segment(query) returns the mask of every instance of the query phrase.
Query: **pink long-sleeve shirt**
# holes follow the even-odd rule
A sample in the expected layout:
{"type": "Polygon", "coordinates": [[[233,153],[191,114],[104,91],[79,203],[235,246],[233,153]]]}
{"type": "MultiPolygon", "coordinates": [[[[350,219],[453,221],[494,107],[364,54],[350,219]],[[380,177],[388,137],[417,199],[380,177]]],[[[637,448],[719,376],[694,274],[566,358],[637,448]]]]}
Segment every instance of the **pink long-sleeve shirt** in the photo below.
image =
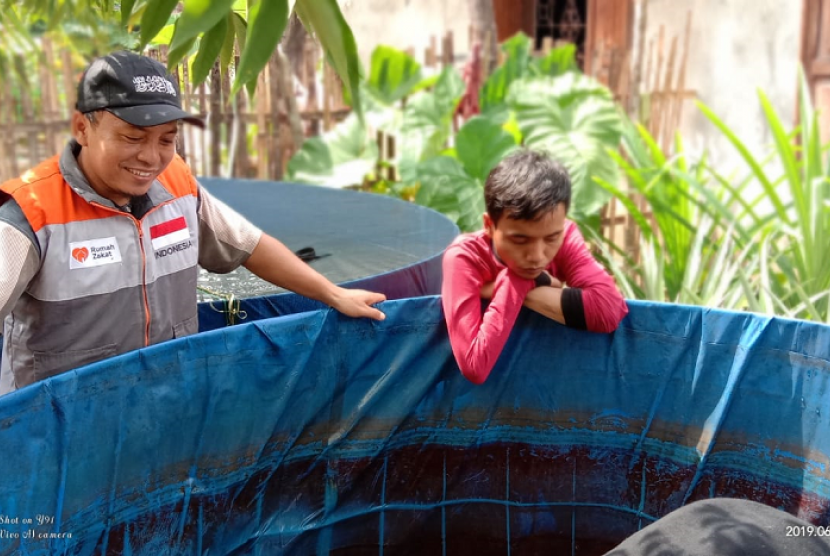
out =
{"type": "MultiPolygon", "coordinates": [[[[442,302],[447,323],[452,350],[461,371],[467,379],[476,384],[482,384],[489,375],[507,340],[528,292],[535,287],[534,281],[520,277],[506,268],[495,256],[489,239],[482,230],[476,233],[461,235],[447,249],[443,258],[442,302]],[[494,281],[493,298],[482,315],[480,292],[482,285],[494,281]]],[[[546,270],[569,287],[581,288],[586,327],[589,331],[608,333],[614,331],[628,312],[627,306],[613,279],[591,255],[576,224],[568,220],[562,246],[546,270]]]]}

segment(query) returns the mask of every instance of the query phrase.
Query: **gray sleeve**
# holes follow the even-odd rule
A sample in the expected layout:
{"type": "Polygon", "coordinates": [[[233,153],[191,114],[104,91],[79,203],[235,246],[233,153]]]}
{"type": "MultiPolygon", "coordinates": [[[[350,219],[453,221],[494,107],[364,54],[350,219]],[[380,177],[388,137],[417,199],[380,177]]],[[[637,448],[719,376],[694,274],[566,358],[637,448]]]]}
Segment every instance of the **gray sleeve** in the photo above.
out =
{"type": "Polygon", "coordinates": [[[5,220],[0,220],[0,273],[0,320],[4,319],[12,310],[17,301],[37,272],[39,265],[39,257],[37,248],[31,239],[22,231],[5,220]]]}
{"type": "Polygon", "coordinates": [[[260,241],[262,231],[224,203],[210,195],[203,187],[199,186],[199,264],[208,271],[216,273],[227,273],[244,264],[260,241]]]}

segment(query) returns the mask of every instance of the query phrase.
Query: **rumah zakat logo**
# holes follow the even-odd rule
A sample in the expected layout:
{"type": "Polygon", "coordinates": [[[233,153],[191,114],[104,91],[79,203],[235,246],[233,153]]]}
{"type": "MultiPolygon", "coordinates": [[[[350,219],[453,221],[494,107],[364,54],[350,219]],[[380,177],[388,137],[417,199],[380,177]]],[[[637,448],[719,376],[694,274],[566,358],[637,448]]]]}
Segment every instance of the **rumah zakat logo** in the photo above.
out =
{"type": "Polygon", "coordinates": [[[72,250],[71,254],[74,259],[81,263],[85,262],[89,255],[89,250],[85,247],[79,247],[81,248],[76,248],[72,250]]]}
{"type": "Polygon", "coordinates": [[[70,256],[68,261],[70,270],[77,269],[88,269],[110,264],[116,264],[121,262],[121,255],[117,240],[114,236],[112,237],[90,239],[69,243],[68,248],[70,256]]]}

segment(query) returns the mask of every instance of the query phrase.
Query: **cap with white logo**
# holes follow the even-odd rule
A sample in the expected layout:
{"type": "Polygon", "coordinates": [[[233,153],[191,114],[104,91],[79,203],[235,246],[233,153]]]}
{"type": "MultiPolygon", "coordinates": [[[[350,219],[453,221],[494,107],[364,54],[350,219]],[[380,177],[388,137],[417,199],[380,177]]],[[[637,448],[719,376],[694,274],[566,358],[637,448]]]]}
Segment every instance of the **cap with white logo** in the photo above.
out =
{"type": "Polygon", "coordinates": [[[84,73],[78,86],[78,98],[76,107],[82,114],[99,110],[107,110],[117,117],[133,125],[143,127],[153,126],[177,120],[181,120],[204,128],[204,121],[197,116],[186,112],[182,109],[179,89],[176,78],[168,74],[164,65],[153,59],[128,51],[120,51],[93,60],[84,73]]]}

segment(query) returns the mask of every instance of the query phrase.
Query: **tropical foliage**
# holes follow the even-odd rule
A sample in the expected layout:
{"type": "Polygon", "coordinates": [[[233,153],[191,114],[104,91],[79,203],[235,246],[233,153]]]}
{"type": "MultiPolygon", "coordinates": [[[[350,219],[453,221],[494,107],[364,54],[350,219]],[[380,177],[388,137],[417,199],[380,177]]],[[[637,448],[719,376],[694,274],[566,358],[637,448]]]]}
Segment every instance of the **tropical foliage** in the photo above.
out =
{"type": "Polygon", "coordinates": [[[153,41],[169,45],[168,64],[172,69],[187,54],[196,53],[192,75],[196,84],[203,82],[217,60],[226,71],[235,49],[240,53],[239,65],[235,68],[233,86],[234,92],[246,86],[253,91],[257,78],[277,46],[292,12],[296,13],[307,29],[316,35],[333,67],[341,77],[347,89],[352,92],[353,105],[360,113],[360,97],[357,92],[359,70],[356,44],[351,30],[343,17],[336,0],[183,0],[178,11],[179,0],[32,0],[24,2],[0,0],[0,52],[19,52],[27,50],[38,36],[45,34],[58,34],[88,57],[121,47],[141,50],[153,41]]]}
{"type": "Polygon", "coordinates": [[[746,307],[747,302],[741,279],[754,274],[759,262],[755,250],[742,248],[752,239],[740,235],[742,228],[735,229],[735,219],[729,211],[749,182],[730,189],[717,186],[705,158],[691,164],[679,135],[676,139],[674,156],[668,157],[645,128],[627,121],[624,128],[622,154],[611,150],[608,155],[620,166],[626,177],[628,189],[624,189],[613,183],[598,178],[597,182],[623,205],[639,231],[640,241],[633,253],[629,245],[611,243],[591,229],[586,230],[602,251],[607,266],[628,298],[663,300],[679,303],[706,305],[737,309],[746,307]]]}
{"type": "Polygon", "coordinates": [[[621,244],[601,243],[606,262],[629,297],[669,301],[748,310],[830,323],[830,258],[825,253],[830,237],[830,167],[820,141],[818,121],[803,80],[799,97],[800,115],[798,128],[789,132],[763,92],[758,95],[775,146],[764,157],[755,156],[741,139],[710,109],[699,102],[699,108],[736,149],[745,165],[741,179],[724,176],[703,157],[691,165],[678,136],[673,157],[665,155],[644,128],[630,124],[625,128],[622,153],[610,152],[628,178],[629,190],[601,179],[599,184],[623,203],[637,225],[642,238],[638,261],[621,244]],[[632,194],[644,200],[645,210],[632,201],[632,194]]]}
{"type": "Polygon", "coordinates": [[[507,59],[486,81],[480,91],[482,114],[466,121],[454,134],[453,129],[456,108],[466,87],[454,68],[446,67],[440,75],[425,78],[418,64],[405,53],[383,46],[374,51],[368,79],[363,85],[367,107],[366,126],[361,134],[350,120],[324,139],[310,139],[289,164],[291,178],[315,183],[335,181],[339,186],[356,185],[373,178],[372,169],[384,164],[394,165],[398,171],[396,179],[383,181],[383,190],[408,198],[449,215],[464,231],[478,228],[484,210],[482,188],[488,173],[503,157],[521,145],[552,151],[571,172],[574,183],[573,216],[585,220],[595,215],[610,195],[592,181],[593,176],[616,182],[618,171],[605,149],[619,145],[621,120],[608,89],[577,71],[573,45],[556,49],[543,58],[531,57],[531,40],[520,33],[502,45],[507,59]],[[366,174],[343,172],[347,160],[334,155],[350,143],[354,146],[359,135],[366,174]],[[379,154],[369,146],[377,130],[397,137],[397,153],[393,160],[373,160],[379,154]]]}

